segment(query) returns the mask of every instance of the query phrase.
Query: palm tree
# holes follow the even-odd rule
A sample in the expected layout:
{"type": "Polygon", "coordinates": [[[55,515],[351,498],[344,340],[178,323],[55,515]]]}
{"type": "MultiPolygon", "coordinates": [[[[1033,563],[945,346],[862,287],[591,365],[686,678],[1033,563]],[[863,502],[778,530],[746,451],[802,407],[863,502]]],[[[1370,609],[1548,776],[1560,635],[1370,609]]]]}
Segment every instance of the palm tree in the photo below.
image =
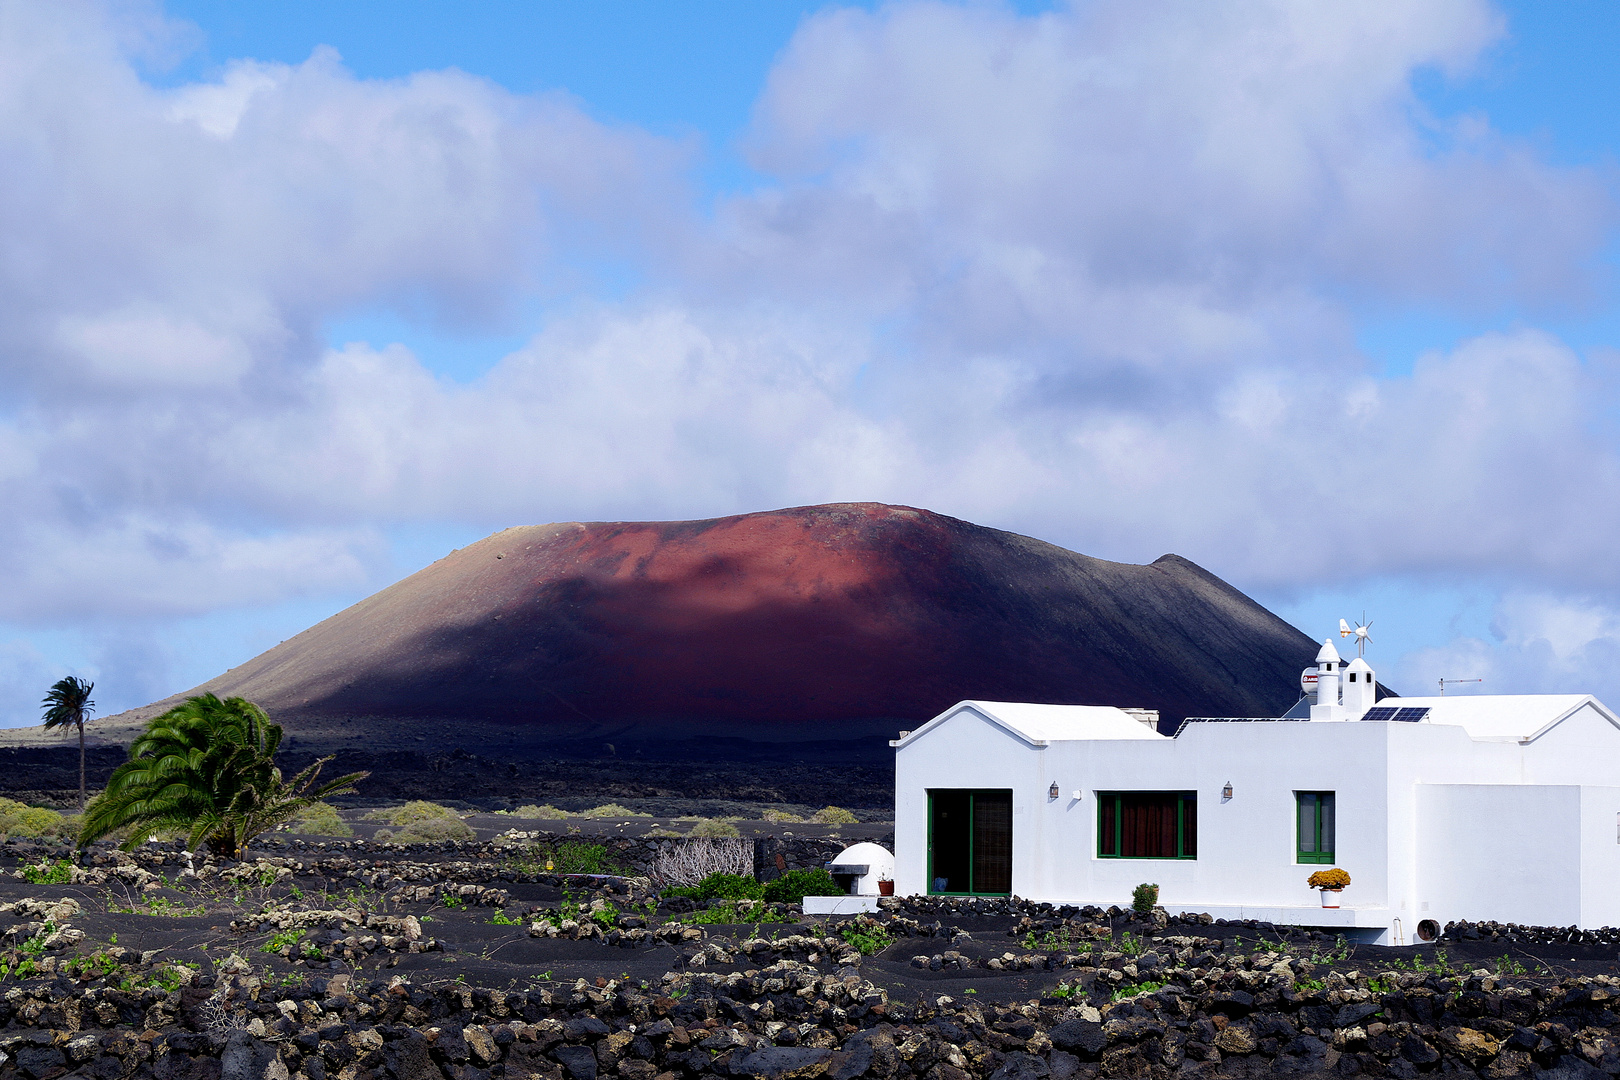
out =
{"type": "Polygon", "coordinates": [[[42,703],[45,710],[43,726],[48,729],[73,725],[77,727],[80,753],[80,792],[79,805],[80,813],[84,813],[86,800],[86,778],[84,726],[90,712],[96,705],[88,696],[95,686],[74,676],[68,676],[54,683],[42,703]]]}
{"type": "Polygon", "coordinates": [[[370,774],[360,771],[320,784],[318,775],[331,756],[319,760],[286,782],[273,761],[283,734],[258,705],[237,696],[223,700],[211,693],[192,698],[152,720],[130,746],[129,759],[113,771],[105,792],[89,805],[78,841],[82,847],[120,828],[132,829],[123,847],[137,847],[146,833],[154,829],[184,828],[190,850],[206,843],[213,852],[239,858],[252,838],[290,819],[317,800],[352,791],[354,784],[370,774]]]}

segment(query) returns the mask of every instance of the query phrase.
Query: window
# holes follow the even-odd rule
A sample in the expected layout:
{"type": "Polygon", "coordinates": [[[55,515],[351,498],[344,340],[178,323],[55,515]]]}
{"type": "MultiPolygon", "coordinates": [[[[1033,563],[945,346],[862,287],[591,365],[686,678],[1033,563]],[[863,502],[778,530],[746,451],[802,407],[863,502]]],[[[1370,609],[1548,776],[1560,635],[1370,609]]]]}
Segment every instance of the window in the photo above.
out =
{"type": "Polygon", "coordinates": [[[929,892],[937,894],[1007,895],[1011,894],[1012,794],[1010,790],[930,789],[929,794],[929,892]]]}
{"type": "Polygon", "coordinates": [[[1357,673],[1351,672],[1348,677],[1348,681],[1352,683],[1357,682],[1357,673]]]}
{"type": "Polygon", "coordinates": [[[1335,792],[1296,792],[1297,812],[1297,862],[1330,864],[1335,861],[1335,792]]]}
{"type": "Polygon", "coordinates": [[[1197,792],[1100,792],[1098,796],[1099,812],[1099,858],[1197,859],[1197,792]]]}

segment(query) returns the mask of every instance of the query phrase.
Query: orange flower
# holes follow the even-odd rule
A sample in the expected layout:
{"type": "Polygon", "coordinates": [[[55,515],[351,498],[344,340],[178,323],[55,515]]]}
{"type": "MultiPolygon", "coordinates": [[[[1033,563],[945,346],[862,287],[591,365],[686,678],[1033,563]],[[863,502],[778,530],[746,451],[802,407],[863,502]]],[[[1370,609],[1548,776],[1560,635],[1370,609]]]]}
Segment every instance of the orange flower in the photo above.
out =
{"type": "Polygon", "coordinates": [[[1322,889],[1336,891],[1341,890],[1349,885],[1351,881],[1350,875],[1345,871],[1336,867],[1329,870],[1313,872],[1308,879],[1308,886],[1315,889],[1322,889]]]}

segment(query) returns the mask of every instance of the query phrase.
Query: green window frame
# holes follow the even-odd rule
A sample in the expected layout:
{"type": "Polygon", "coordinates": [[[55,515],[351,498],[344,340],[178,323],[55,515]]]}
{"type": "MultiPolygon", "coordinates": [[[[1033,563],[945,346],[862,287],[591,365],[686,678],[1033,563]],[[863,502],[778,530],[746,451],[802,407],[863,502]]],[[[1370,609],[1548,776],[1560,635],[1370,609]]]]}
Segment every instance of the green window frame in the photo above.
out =
{"type": "Polygon", "coordinates": [[[1011,896],[1012,836],[1012,789],[928,789],[928,892],[932,895],[1011,896]],[[937,810],[957,817],[948,837],[936,836],[937,810]],[[945,845],[950,850],[938,851],[936,844],[945,845]]]}
{"type": "Polygon", "coordinates": [[[1104,859],[1197,860],[1197,791],[1115,791],[1098,793],[1098,857],[1104,859]]]}
{"type": "Polygon", "coordinates": [[[1300,791],[1296,793],[1296,857],[1299,864],[1333,864],[1336,858],[1336,793],[1331,791],[1300,791]]]}

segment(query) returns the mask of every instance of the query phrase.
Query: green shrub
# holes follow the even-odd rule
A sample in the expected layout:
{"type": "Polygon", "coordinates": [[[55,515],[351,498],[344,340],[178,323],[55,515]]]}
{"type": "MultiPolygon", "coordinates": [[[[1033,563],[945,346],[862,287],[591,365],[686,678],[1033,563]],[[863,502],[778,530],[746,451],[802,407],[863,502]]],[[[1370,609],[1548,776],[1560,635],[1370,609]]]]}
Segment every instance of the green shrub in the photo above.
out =
{"type": "Polygon", "coordinates": [[[598,806],[584,812],[581,816],[592,819],[650,817],[653,815],[633,811],[621,805],[613,803],[598,806]]]}
{"type": "Polygon", "coordinates": [[[622,868],[613,860],[605,844],[582,841],[567,841],[558,845],[551,857],[553,872],[564,874],[617,874],[623,872],[622,868]]]}
{"type": "Polygon", "coordinates": [[[474,831],[458,818],[427,818],[417,820],[392,833],[387,830],[378,830],[375,839],[379,842],[389,842],[399,844],[440,842],[445,841],[467,841],[477,839],[474,831]]]}
{"type": "Polygon", "coordinates": [[[750,901],[766,899],[765,887],[751,876],[723,873],[713,873],[704,878],[700,884],[694,887],[680,888],[672,887],[664,890],[666,896],[682,896],[701,901],[723,900],[728,901],[750,901]]]}
{"type": "Polygon", "coordinates": [[[300,834],[333,837],[352,837],[354,833],[353,829],[343,821],[334,807],[324,802],[317,802],[307,807],[303,813],[291,823],[291,830],[300,834]]]}
{"type": "Polygon", "coordinates": [[[686,836],[696,838],[738,838],[740,834],[735,825],[722,820],[712,819],[698,819],[688,832],[686,836]]]}
{"type": "Polygon", "coordinates": [[[29,806],[18,801],[7,798],[0,798],[0,833],[13,837],[34,838],[58,837],[67,833],[66,818],[58,812],[49,808],[29,806]]]}
{"type": "Polygon", "coordinates": [[[807,896],[835,896],[845,894],[830,873],[824,868],[792,870],[764,885],[764,900],[781,903],[799,903],[807,896]]]}
{"type": "Polygon", "coordinates": [[[543,805],[528,804],[517,808],[510,812],[512,816],[531,819],[546,820],[557,820],[564,819],[570,816],[567,812],[549,804],[543,805]]]}
{"type": "Polygon", "coordinates": [[[830,805],[815,813],[811,819],[812,822],[824,824],[841,825],[857,823],[858,819],[852,812],[830,805]]]}
{"type": "Polygon", "coordinates": [[[434,803],[421,800],[414,800],[397,807],[384,808],[364,814],[364,820],[373,821],[381,821],[396,827],[403,827],[430,820],[461,821],[459,816],[453,809],[434,803]]]}
{"type": "Polygon", "coordinates": [[[762,820],[775,823],[797,823],[802,822],[803,818],[788,811],[775,809],[767,809],[761,816],[762,820]]]}
{"type": "Polygon", "coordinates": [[[1151,914],[1158,901],[1159,889],[1158,884],[1142,883],[1133,890],[1132,897],[1132,909],[1139,914],[1151,914]]]}

